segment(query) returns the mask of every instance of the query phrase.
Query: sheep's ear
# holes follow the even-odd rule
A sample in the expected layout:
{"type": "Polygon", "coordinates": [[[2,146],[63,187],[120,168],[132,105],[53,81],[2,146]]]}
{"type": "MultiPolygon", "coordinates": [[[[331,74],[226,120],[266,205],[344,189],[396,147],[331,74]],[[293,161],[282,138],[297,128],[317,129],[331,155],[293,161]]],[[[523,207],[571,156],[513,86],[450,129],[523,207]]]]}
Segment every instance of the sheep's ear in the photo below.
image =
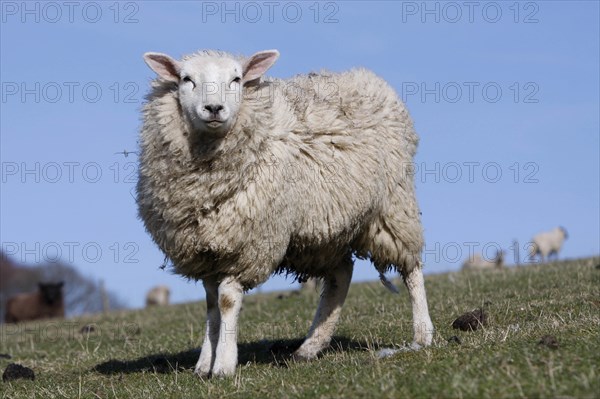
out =
{"type": "Polygon", "coordinates": [[[276,50],[266,50],[257,53],[251,56],[244,64],[243,79],[244,83],[260,78],[276,61],[279,57],[279,52],[276,50]]]}
{"type": "Polygon", "coordinates": [[[179,82],[180,78],[180,63],[172,58],[165,54],[159,53],[149,52],[144,54],[144,60],[148,66],[162,78],[166,80],[175,82],[179,82]]]}

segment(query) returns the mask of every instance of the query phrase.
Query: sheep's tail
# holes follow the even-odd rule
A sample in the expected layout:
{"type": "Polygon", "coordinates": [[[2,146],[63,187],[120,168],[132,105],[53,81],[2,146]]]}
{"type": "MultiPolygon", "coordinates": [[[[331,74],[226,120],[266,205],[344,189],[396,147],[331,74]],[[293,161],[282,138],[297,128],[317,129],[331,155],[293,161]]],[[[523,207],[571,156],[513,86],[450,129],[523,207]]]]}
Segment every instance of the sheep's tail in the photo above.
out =
{"type": "Polygon", "coordinates": [[[395,294],[399,294],[399,291],[397,287],[390,281],[387,278],[384,274],[380,272],[379,276],[380,280],[384,286],[385,287],[390,291],[395,294]]]}

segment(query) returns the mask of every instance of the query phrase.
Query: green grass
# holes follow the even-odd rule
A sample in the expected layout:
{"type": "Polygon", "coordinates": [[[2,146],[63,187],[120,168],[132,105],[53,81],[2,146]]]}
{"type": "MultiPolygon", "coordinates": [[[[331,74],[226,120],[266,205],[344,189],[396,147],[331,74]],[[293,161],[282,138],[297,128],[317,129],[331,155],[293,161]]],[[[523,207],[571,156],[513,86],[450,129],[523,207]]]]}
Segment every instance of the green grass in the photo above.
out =
{"type": "Polygon", "coordinates": [[[240,365],[234,378],[202,380],[192,375],[204,329],[204,303],[195,303],[59,321],[0,326],[0,353],[11,354],[12,360],[0,358],[1,371],[12,361],[30,367],[37,373],[35,381],[18,380],[0,384],[0,398],[97,398],[304,397],[344,398],[351,397],[430,398],[597,397],[600,392],[600,280],[599,257],[487,272],[452,273],[425,277],[431,315],[437,330],[432,347],[416,352],[401,352],[389,358],[378,359],[377,352],[382,347],[398,347],[412,340],[410,305],[404,288],[400,296],[390,294],[378,283],[353,284],[351,288],[332,347],[318,359],[307,364],[289,361],[288,354],[307,331],[318,300],[316,291],[277,298],[277,294],[246,296],[240,323],[240,365]],[[450,325],[457,316],[486,303],[489,325],[472,333],[453,330],[450,325]],[[555,350],[538,344],[541,337],[550,334],[558,340],[560,346],[555,350]],[[80,327],[93,322],[97,331],[81,335],[80,327]],[[456,334],[462,344],[450,343],[446,339],[456,334]]]}

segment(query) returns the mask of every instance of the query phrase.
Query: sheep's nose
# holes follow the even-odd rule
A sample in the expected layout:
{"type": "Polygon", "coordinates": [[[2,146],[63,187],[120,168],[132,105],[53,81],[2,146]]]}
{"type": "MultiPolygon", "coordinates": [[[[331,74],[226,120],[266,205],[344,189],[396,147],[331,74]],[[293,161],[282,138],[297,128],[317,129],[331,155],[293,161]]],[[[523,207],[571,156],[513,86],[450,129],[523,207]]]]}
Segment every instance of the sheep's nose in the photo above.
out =
{"type": "Polygon", "coordinates": [[[221,105],[209,104],[211,105],[207,105],[203,108],[209,112],[214,115],[217,115],[223,108],[223,106],[221,105]]]}

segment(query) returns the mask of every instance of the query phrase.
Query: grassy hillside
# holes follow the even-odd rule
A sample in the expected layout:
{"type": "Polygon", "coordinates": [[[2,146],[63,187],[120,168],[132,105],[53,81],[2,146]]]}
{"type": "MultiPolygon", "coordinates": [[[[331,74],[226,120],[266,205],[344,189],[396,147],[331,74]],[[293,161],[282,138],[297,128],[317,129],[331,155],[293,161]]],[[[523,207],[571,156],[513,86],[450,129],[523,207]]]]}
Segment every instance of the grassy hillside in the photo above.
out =
{"type": "Polygon", "coordinates": [[[456,273],[428,276],[426,282],[432,319],[437,329],[433,346],[417,352],[400,352],[390,358],[378,359],[377,352],[382,347],[399,347],[412,339],[410,305],[404,288],[400,296],[390,294],[378,283],[352,285],[332,347],[321,358],[310,363],[293,363],[287,357],[308,329],[318,298],[317,292],[297,294],[265,294],[246,297],[240,323],[240,365],[234,378],[201,380],[192,375],[204,329],[204,303],[196,303],[144,310],[115,313],[100,317],[0,326],[0,354],[9,354],[11,359],[0,356],[0,371],[13,362],[32,368],[36,375],[35,381],[21,380],[1,383],[0,398],[90,398],[311,397],[343,398],[352,397],[438,398],[457,397],[595,397],[600,391],[600,271],[600,257],[488,272],[456,273]],[[472,332],[453,330],[450,324],[458,315],[485,304],[489,317],[488,327],[472,332]],[[557,341],[557,349],[538,343],[544,335],[552,335],[557,341]],[[80,333],[81,327],[93,322],[94,332],[80,333]]]}

